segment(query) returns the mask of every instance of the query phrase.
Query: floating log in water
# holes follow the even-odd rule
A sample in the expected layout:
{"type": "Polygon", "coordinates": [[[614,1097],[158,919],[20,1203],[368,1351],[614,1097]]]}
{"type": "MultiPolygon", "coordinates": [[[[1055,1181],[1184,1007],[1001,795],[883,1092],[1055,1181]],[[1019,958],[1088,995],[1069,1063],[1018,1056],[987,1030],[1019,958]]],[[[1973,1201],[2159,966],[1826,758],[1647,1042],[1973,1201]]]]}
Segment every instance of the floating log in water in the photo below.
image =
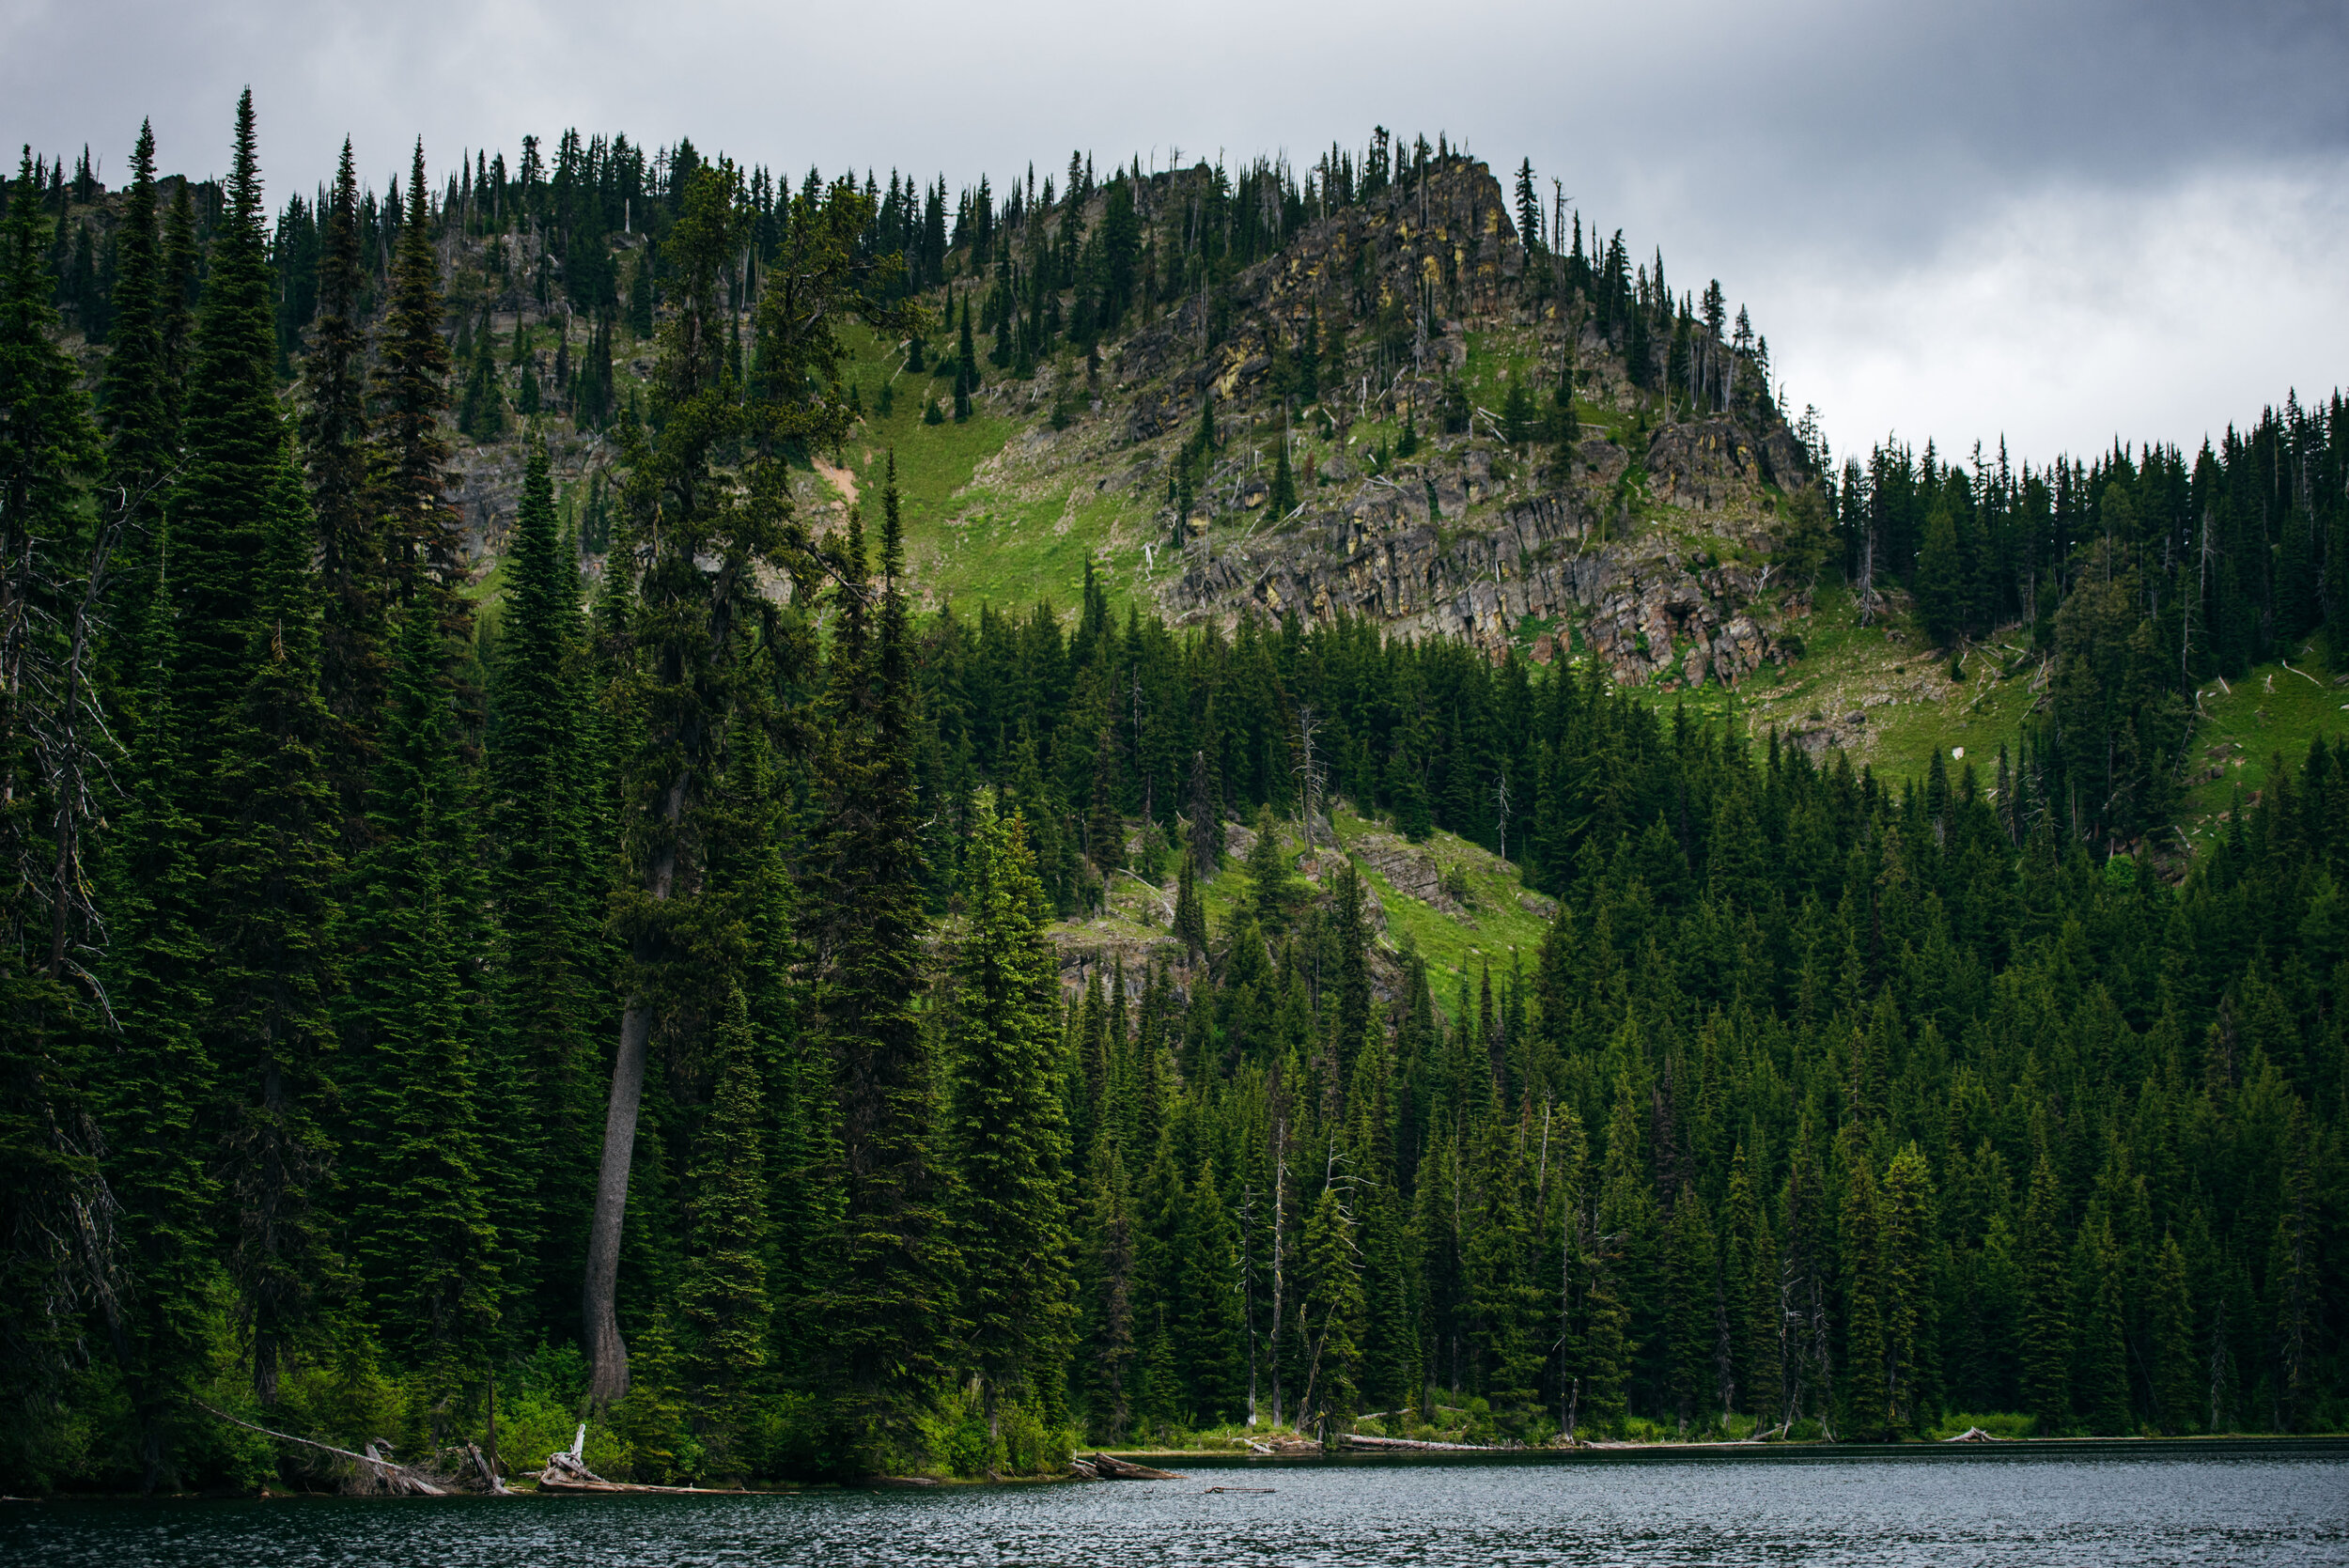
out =
{"type": "Polygon", "coordinates": [[[1237,1494],[1251,1494],[1272,1495],[1276,1489],[1266,1487],[1230,1487],[1218,1485],[1206,1488],[1202,1495],[1237,1494]]]}
{"type": "Polygon", "coordinates": [[[1097,1452],[1090,1456],[1090,1464],[1096,1478],[1109,1480],[1153,1480],[1182,1479],[1178,1474],[1124,1461],[1103,1453],[1097,1452]]]}

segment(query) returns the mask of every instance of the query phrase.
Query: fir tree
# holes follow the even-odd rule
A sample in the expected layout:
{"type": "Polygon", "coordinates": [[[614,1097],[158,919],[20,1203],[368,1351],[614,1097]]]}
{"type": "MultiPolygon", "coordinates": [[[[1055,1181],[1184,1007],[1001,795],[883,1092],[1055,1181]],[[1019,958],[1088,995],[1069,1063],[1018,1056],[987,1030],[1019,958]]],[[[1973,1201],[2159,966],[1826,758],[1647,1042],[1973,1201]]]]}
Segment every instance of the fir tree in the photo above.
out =
{"type": "MultiPolygon", "coordinates": [[[[120,1348],[137,1427],[142,1487],[150,1493],[179,1474],[190,1408],[211,1353],[208,1287],[213,1276],[211,1224],[220,1194],[204,1139],[219,1079],[198,1027],[209,1008],[197,825],[184,804],[195,794],[176,692],[179,678],[173,617],[163,595],[148,596],[132,670],[138,681],[139,747],[124,782],[129,800],[106,863],[114,933],[108,982],[120,1029],[105,1128],[125,1255],[138,1283],[120,1348]]],[[[160,582],[169,564],[166,541],[158,534],[153,552],[160,582]]]]}
{"type": "Polygon", "coordinates": [[[894,473],[885,489],[880,582],[867,588],[862,535],[852,517],[844,556],[834,646],[822,712],[830,740],[817,772],[825,812],[812,835],[807,938],[813,955],[811,1011],[832,1062],[840,1105],[845,1213],[842,1258],[826,1307],[832,1333],[835,1415],[848,1449],[870,1463],[894,1457],[911,1442],[922,1392],[938,1368],[947,1309],[947,1243],[939,1234],[936,1185],[928,1158],[937,1088],[926,1033],[913,1007],[923,961],[922,864],[911,774],[910,653],[902,580],[902,543],[894,473]]]}
{"type": "Polygon", "coordinates": [[[2069,1305],[2070,1282],[2061,1234],[2062,1199],[2043,1136],[2030,1181],[2020,1237],[2022,1281],[2022,1394],[2026,1408],[2038,1419],[2042,1435],[2059,1436],[2069,1423],[2071,1411],[2070,1367],[2073,1351],[2069,1305]]]}
{"type": "Polygon", "coordinates": [[[762,1142],[766,1121],[749,1013],[739,989],[730,994],[715,1039],[713,1098],[696,1134],[690,1214],[692,1252],[679,1291],[684,1318],[695,1332],[687,1362],[699,1404],[697,1427],[713,1475],[742,1476],[759,1457],[753,1446],[758,1397],[768,1375],[771,1315],[767,1260],[770,1234],[762,1142]]]}
{"type": "MultiPolygon", "coordinates": [[[[322,760],[329,722],[318,691],[319,614],[311,568],[313,525],[289,453],[282,455],[260,518],[263,546],[250,613],[243,693],[222,736],[214,777],[221,824],[210,846],[209,931],[212,1007],[205,1033],[228,1101],[226,1182],[235,1216],[232,1265],[257,1395],[271,1403],[286,1365],[324,1330],[323,1314],[342,1271],[326,1206],[334,1152],[324,1123],[326,1057],[334,1045],[331,1012],[338,978],[333,939],[339,819],[322,760]]],[[[197,687],[211,674],[192,659],[181,667],[197,687]]]]}
{"type": "Polygon", "coordinates": [[[1296,879],[1269,806],[1260,808],[1255,827],[1255,836],[1248,854],[1246,868],[1250,883],[1250,910],[1260,930],[1275,935],[1286,929],[1295,896],[1296,879]]]}
{"type": "MultiPolygon", "coordinates": [[[[101,411],[108,439],[107,481],[119,505],[128,502],[133,509],[120,544],[118,574],[129,590],[122,596],[127,646],[132,645],[147,625],[145,610],[157,573],[163,492],[177,455],[167,414],[177,398],[167,382],[161,327],[163,272],[154,171],[154,141],[150,126],[144,121],[132,157],[132,176],[117,234],[117,256],[114,299],[116,319],[110,335],[101,411]]],[[[134,690],[140,676],[117,666],[116,679],[134,690]]]]}
{"type": "Polygon", "coordinates": [[[977,810],[964,868],[964,904],[970,921],[954,963],[954,988],[946,1032],[953,1075],[948,1126],[957,1175],[951,1204],[954,1235],[961,1263],[962,1301],[972,1363],[984,1386],[991,1436],[1000,1430],[1000,1399],[1050,1388],[1061,1373],[1071,1301],[1063,1202],[1066,1137],[1057,1085],[1056,966],[1041,932],[1046,905],[1019,817],[1001,821],[984,800],[977,810]]]}
{"type": "MultiPolygon", "coordinates": [[[[597,767],[583,685],[585,627],[579,608],[577,573],[559,535],[545,448],[532,442],[505,578],[507,598],[490,682],[490,720],[488,737],[490,888],[506,947],[498,1000],[500,1076],[506,1109],[492,1135],[501,1151],[510,1289],[568,1290],[583,1263],[584,1234],[575,1195],[591,1182],[597,1062],[583,1042],[599,992],[599,946],[595,916],[601,877],[591,837],[597,767]]],[[[552,1294],[534,1305],[548,1317],[559,1310],[552,1294]]]]}
{"type": "Polygon", "coordinates": [[[2200,1404],[2193,1338],[2194,1325],[2188,1292],[2186,1256],[2173,1234],[2165,1234],[2157,1258],[2151,1299],[2146,1305],[2152,1342],[2151,1378],[2155,1406],[2161,1430],[2172,1435],[2197,1430],[2200,1404]]]}
{"type": "Polygon", "coordinates": [[[384,551],[394,602],[427,601],[449,636],[462,641],[470,624],[470,611],[458,594],[461,525],[444,492],[449,448],[440,425],[448,406],[449,350],[441,334],[443,306],[421,140],[414,147],[380,347],[381,369],[375,387],[381,408],[379,508],[386,529],[384,551]]]}
{"type": "Polygon", "coordinates": [[[1684,1185],[1668,1224],[1664,1285],[1670,1358],[1670,1392],[1682,1428],[1700,1416],[1705,1397],[1713,1390],[1719,1304],[1713,1232],[1702,1201],[1691,1186],[1684,1185]]]}
{"type": "Polygon", "coordinates": [[[1364,1307],[1353,1220],[1342,1203],[1335,1185],[1325,1186],[1306,1219],[1301,1240],[1297,1313],[1298,1357],[1303,1380],[1299,1394],[1298,1422],[1300,1428],[1322,1429],[1332,1418],[1342,1418],[1354,1412],[1361,1356],[1360,1334],[1364,1307]]]}
{"type": "MultiPolygon", "coordinates": [[[[184,454],[170,511],[180,555],[175,597],[182,612],[181,655],[186,674],[181,703],[200,779],[209,776],[221,738],[245,696],[266,520],[285,442],[274,376],[275,349],[252,98],[249,89],[240,98],[226,210],[213,234],[185,387],[184,454]]],[[[198,818],[214,831],[222,808],[207,802],[198,818]]]]}
{"type": "Polygon", "coordinates": [[[0,1392],[11,1420],[0,1433],[0,1461],[16,1474],[39,1474],[63,1431],[63,1391],[79,1358],[76,1288],[111,1262],[75,1240],[107,1206],[84,1085],[92,1079],[85,1044],[93,1032],[83,1005],[86,959],[100,934],[88,915],[80,849],[95,757],[84,736],[97,696],[80,683],[74,651],[85,640],[94,539],[86,487],[101,474],[102,449],[72,363],[60,349],[33,160],[26,151],[0,232],[0,862],[8,867],[0,890],[0,1392]]]}
{"type": "Polygon", "coordinates": [[[347,915],[350,945],[345,1036],[360,1052],[353,1076],[362,1105],[344,1161],[352,1190],[353,1246],[378,1325],[388,1345],[420,1374],[428,1399],[437,1404],[464,1389],[486,1361],[500,1298],[495,1236],[483,1188],[483,1141],[476,1097],[479,1047],[459,981],[472,960],[459,947],[459,903],[474,851],[467,794],[457,759],[441,629],[428,604],[415,603],[402,616],[381,753],[368,797],[370,845],[354,862],[347,915]]]}
{"type": "Polygon", "coordinates": [[[1924,1157],[1913,1142],[1905,1147],[1888,1168],[1881,1190],[1880,1276],[1878,1305],[1882,1326],[1888,1417],[1895,1433],[1915,1429],[1932,1411],[1929,1404],[1932,1372],[1928,1351],[1933,1340],[1933,1262],[1927,1250],[1934,1229],[1931,1211],[1931,1177],[1924,1157]]]}
{"type": "Polygon", "coordinates": [[[1091,1157],[1085,1186],[1088,1201],[1080,1283],[1082,1305],[1082,1343],[1086,1350],[1078,1376],[1090,1430],[1102,1441],[1118,1442],[1128,1431],[1132,1408],[1131,1380],[1135,1365],[1134,1242],[1130,1195],[1123,1163],[1113,1141],[1097,1142],[1091,1157]]]}
{"type": "Polygon", "coordinates": [[[324,619],[321,651],[321,690],[338,728],[334,763],[347,813],[357,815],[372,750],[369,732],[384,696],[387,658],[385,547],[368,480],[366,355],[368,335],[360,316],[366,281],[361,252],[359,197],[352,150],[346,138],[331,196],[319,266],[319,310],[303,370],[301,432],[312,507],[319,522],[324,619]]]}
{"type": "Polygon", "coordinates": [[[1299,502],[1297,488],[1289,455],[1289,442],[1284,432],[1277,445],[1276,465],[1267,503],[1268,513],[1276,521],[1286,519],[1297,508],[1299,502]]]}
{"type": "Polygon", "coordinates": [[[1206,955],[1208,939],[1205,908],[1198,892],[1192,853],[1186,847],[1179,868],[1177,893],[1172,923],[1173,933],[1184,943],[1187,963],[1195,964],[1206,955]]]}

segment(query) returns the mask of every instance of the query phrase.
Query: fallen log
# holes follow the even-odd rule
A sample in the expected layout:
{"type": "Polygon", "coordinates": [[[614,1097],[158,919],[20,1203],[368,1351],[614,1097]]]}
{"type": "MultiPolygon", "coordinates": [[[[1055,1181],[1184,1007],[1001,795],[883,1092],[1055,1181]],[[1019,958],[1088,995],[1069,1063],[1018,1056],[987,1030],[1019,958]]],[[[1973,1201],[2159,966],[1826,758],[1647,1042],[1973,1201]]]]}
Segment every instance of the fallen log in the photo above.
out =
{"type": "Polygon", "coordinates": [[[287,1442],[319,1450],[349,1461],[360,1467],[397,1495],[439,1497],[451,1495],[449,1488],[436,1483],[420,1472],[380,1457],[372,1452],[363,1453],[262,1427],[198,1401],[198,1407],[230,1423],[287,1442]]]}
{"type": "Polygon", "coordinates": [[[1339,1439],[1347,1445],[1385,1450],[1425,1452],[1495,1452],[1487,1445],[1382,1437],[1361,1434],[1344,1434],[1339,1439]]]}
{"type": "Polygon", "coordinates": [[[669,1486],[608,1481],[586,1468],[577,1453],[584,1434],[583,1425],[581,1439],[576,1437],[573,1452],[552,1453],[537,1478],[539,1492],[557,1495],[660,1495],[726,1496],[748,1495],[739,1488],[705,1488],[691,1486],[669,1486]]]}
{"type": "Polygon", "coordinates": [[[737,1488],[708,1488],[611,1482],[600,1479],[585,1480],[567,1476],[552,1478],[542,1471],[538,1481],[538,1491],[552,1495],[623,1495],[740,1496],[757,1495],[737,1488]]]}
{"type": "Polygon", "coordinates": [[[1967,1431],[1943,1440],[1950,1443],[1984,1443],[2011,1441],[2012,1439],[2002,1438],[1977,1426],[1969,1426],[1967,1431]]]}
{"type": "Polygon", "coordinates": [[[1124,1461],[1103,1453],[1095,1452],[1090,1460],[1097,1478],[1109,1480],[1155,1480],[1182,1479],[1178,1474],[1124,1461]]]}
{"type": "Polygon", "coordinates": [[[1069,1472],[1080,1479],[1092,1480],[1100,1480],[1099,1472],[1091,1463],[1082,1459],[1072,1457],[1069,1462],[1069,1472]]]}
{"type": "Polygon", "coordinates": [[[495,1466],[483,1452],[478,1445],[467,1442],[466,1452],[476,1472],[482,1479],[485,1489],[489,1494],[499,1496],[510,1495],[510,1491],[497,1472],[495,1466]]]}

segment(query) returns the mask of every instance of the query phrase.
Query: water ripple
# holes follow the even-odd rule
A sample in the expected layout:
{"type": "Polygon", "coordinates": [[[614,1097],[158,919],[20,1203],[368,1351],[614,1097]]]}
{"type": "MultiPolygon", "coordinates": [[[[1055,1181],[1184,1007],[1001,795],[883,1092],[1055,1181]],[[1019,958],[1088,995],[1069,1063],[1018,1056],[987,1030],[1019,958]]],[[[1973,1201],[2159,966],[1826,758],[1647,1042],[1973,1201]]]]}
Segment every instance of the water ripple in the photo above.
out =
{"type": "Polygon", "coordinates": [[[1071,1568],[1136,1561],[1155,1567],[1315,1568],[1325,1564],[1482,1568],[1594,1564],[2054,1564],[2349,1561],[2349,1462],[2326,1458],[2153,1457],[1983,1463],[1922,1461],[1708,1462],[1556,1466],[1284,1467],[1269,1474],[1205,1470],[1189,1482],[700,1498],[384,1499],[16,1505],[0,1513],[0,1561],[83,1568],[322,1568],[357,1563],[444,1568],[731,1568],[735,1565],[820,1564],[825,1568],[1071,1568]],[[1203,1493],[1216,1483],[1274,1485],[1273,1495],[1203,1493]]]}

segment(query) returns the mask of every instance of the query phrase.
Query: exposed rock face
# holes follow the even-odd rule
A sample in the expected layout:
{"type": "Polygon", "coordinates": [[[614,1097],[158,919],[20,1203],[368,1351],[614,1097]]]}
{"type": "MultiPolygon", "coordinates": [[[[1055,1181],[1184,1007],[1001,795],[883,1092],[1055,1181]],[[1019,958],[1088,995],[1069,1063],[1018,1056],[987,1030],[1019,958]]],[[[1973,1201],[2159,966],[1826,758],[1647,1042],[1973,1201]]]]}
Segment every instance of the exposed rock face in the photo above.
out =
{"type": "MultiPolygon", "coordinates": [[[[1128,338],[1115,362],[1132,442],[1186,440],[1211,408],[1223,449],[1202,488],[1203,514],[1185,520],[1185,569],[1161,593],[1174,616],[1228,619],[1244,613],[1370,618],[1409,637],[1435,633],[1466,639],[1495,658],[1515,647],[1539,661],[1594,652],[1617,683],[1736,681],[1780,655],[1762,594],[1776,488],[1808,483],[1806,451],[1767,403],[1636,432],[1591,426],[1571,444],[1507,446],[1490,412],[1473,412],[1466,434],[1435,435],[1448,378],[1469,362],[1469,328],[1501,334],[1539,364],[1572,353],[1585,401],[1622,411],[1641,406],[1620,362],[1621,345],[1563,301],[1544,258],[1530,258],[1510,223],[1501,187],[1482,165],[1464,165],[1304,228],[1282,254],[1237,275],[1228,287],[1222,337],[1210,337],[1216,305],[1197,295],[1128,338]],[[1266,444],[1298,428],[1274,395],[1273,371],[1312,322],[1324,342],[1317,451],[1299,451],[1298,512],[1271,517],[1266,444]],[[1346,432],[1361,416],[1397,419],[1408,408],[1430,439],[1418,459],[1370,463],[1346,432]],[[1433,298],[1452,319],[1412,318],[1408,355],[1345,331],[1433,298]]],[[[1167,485],[1163,466],[1142,464],[1132,487],[1167,485]]]]}
{"type": "Polygon", "coordinates": [[[1586,502],[1570,495],[1542,495],[1507,506],[1486,529],[1447,542],[1428,517],[1423,485],[1416,494],[1408,485],[1366,489],[1345,513],[1314,519],[1287,533],[1219,555],[1194,544],[1192,561],[1171,598],[1191,610],[1253,608],[1276,616],[1292,610],[1307,619],[1326,620],[1343,613],[1390,624],[1406,635],[1439,634],[1465,639],[1498,657],[1528,622],[1563,624],[1533,636],[1530,655],[1543,663],[1567,652],[1595,651],[1618,684],[1638,685],[1673,674],[1692,686],[1709,678],[1735,682],[1781,654],[1769,632],[1748,609],[1761,587],[1761,572],[1744,566],[1700,565],[1653,537],[1615,546],[1599,539],[1600,521],[1586,502]]]}
{"type": "Polygon", "coordinates": [[[1669,426],[1657,430],[1651,442],[1645,465],[1655,487],[1655,498],[1667,505],[1703,511],[1718,510],[1751,499],[1762,481],[1794,484],[1801,480],[1805,458],[1798,442],[1780,425],[1765,438],[1755,438],[1735,419],[1718,417],[1696,423],[1669,426]]]}

